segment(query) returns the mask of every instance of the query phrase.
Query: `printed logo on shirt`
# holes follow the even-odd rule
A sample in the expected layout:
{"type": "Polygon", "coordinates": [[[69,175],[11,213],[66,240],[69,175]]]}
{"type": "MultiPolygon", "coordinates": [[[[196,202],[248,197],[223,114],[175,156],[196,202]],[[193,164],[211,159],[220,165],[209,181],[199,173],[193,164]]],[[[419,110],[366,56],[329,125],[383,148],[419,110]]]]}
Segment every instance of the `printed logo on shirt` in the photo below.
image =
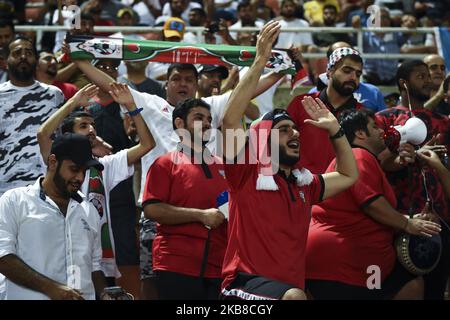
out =
{"type": "Polygon", "coordinates": [[[356,100],[360,103],[362,104],[367,101],[369,100],[367,99],[362,99],[362,94],[360,93],[355,93],[354,91],[353,95],[356,100]]]}
{"type": "Polygon", "coordinates": [[[169,110],[167,106],[163,108],[162,111],[162,112],[169,113],[169,110]]]}
{"type": "Polygon", "coordinates": [[[299,195],[303,202],[305,202],[305,196],[303,191],[301,191],[300,190],[299,195]]]}

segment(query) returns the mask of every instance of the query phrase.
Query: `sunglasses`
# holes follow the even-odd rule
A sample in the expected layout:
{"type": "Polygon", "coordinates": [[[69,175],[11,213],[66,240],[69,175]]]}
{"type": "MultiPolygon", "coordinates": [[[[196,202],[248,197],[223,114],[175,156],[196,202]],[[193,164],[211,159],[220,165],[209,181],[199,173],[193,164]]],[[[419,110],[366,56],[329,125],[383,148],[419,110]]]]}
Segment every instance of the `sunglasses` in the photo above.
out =
{"type": "Polygon", "coordinates": [[[106,65],[96,65],[97,68],[102,70],[109,71],[113,71],[111,70],[117,71],[118,69],[118,67],[106,65]]]}

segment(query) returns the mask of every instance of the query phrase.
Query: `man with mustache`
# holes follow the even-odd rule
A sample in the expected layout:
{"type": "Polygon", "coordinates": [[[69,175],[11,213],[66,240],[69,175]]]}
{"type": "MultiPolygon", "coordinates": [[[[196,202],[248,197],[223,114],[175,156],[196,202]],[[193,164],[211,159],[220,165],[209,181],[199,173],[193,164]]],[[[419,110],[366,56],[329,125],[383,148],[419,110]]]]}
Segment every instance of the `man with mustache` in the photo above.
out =
{"type": "Polygon", "coordinates": [[[10,80],[0,85],[0,135],[1,139],[0,150],[0,195],[12,188],[24,186],[36,180],[44,171],[36,139],[36,133],[38,128],[62,103],[64,99],[62,92],[56,87],[36,81],[34,75],[37,62],[37,57],[35,48],[30,40],[20,37],[9,44],[8,51],[7,66],[10,80]]]}
{"type": "Polygon", "coordinates": [[[310,218],[311,206],[348,188],[357,180],[358,174],[355,161],[349,144],[342,129],[333,115],[320,100],[306,97],[302,102],[311,118],[297,127],[287,112],[281,109],[276,109],[263,115],[258,122],[254,122],[249,131],[249,138],[241,129],[241,117],[269,57],[272,44],[280,33],[280,23],[272,21],[264,26],[257,40],[257,53],[254,63],[233,92],[228,102],[223,122],[223,143],[225,176],[230,190],[228,242],[222,272],[224,280],[222,284],[222,295],[227,298],[254,300],[266,299],[297,300],[307,299],[304,291],[305,269],[305,248],[310,218]],[[334,172],[316,176],[304,167],[300,170],[295,167],[304,149],[300,146],[299,139],[305,127],[315,126],[325,131],[335,149],[338,164],[334,172]]]}
{"type": "MultiPolygon", "coordinates": [[[[306,269],[307,287],[315,300],[333,300],[410,299],[423,299],[423,279],[410,273],[397,261],[395,249],[393,244],[396,231],[401,230],[409,234],[431,237],[440,231],[439,225],[426,219],[430,217],[415,212],[415,217],[410,219],[397,211],[395,195],[376,157],[387,148],[383,138],[384,131],[376,125],[374,112],[362,108],[361,110],[347,110],[340,115],[340,122],[352,147],[359,173],[358,181],[348,189],[336,196],[326,200],[313,207],[306,251],[306,269]],[[376,290],[367,288],[368,267],[376,264],[380,269],[381,287],[376,290]]],[[[334,171],[336,162],[332,160],[326,172],[334,171]]]]}
{"type": "MultiPolygon", "coordinates": [[[[117,206],[117,201],[112,190],[132,176],[134,172],[134,164],[155,146],[153,138],[140,114],[140,110],[134,104],[123,99],[133,100],[126,85],[118,84],[110,87],[109,93],[116,102],[123,105],[128,110],[128,114],[133,118],[140,140],[138,144],[132,147],[119,150],[114,154],[99,158],[100,163],[105,167],[102,173],[92,167],[88,170],[81,189],[88,201],[94,204],[101,219],[102,244],[101,267],[110,285],[115,285],[115,278],[119,278],[121,274],[117,266],[117,251],[111,226],[111,207],[117,206]]],[[[47,159],[52,141],[52,136],[61,124],[62,133],[76,133],[88,137],[93,150],[97,136],[93,115],[87,112],[73,111],[81,107],[89,106],[91,97],[96,96],[99,90],[95,86],[91,85],[81,89],[39,128],[37,135],[43,159],[47,159]]],[[[131,209],[120,211],[125,215],[131,215],[133,219],[135,213],[134,198],[131,193],[132,200],[131,209]]],[[[132,192],[131,186],[127,190],[121,189],[122,192],[132,192]]],[[[120,131],[120,127],[116,124],[117,128],[112,130],[120,131]]],[[[115,119],[109,119],[113,124],[115,119]]],[[[124,272],[130,271],[127,267],[124,272]]]]}
{"type": "MultiPolygon", "coordinates": [[[[401,104],[393,108],[387,109],[376,114],[377,123],[385,131],[391,126],[402,125],[413,116],[417,117],[424,121],[427,127],[428,137],[427,135],[428,148],[439,151],[441,156],[450,149],[450,119],[446,117],[424,108],[424,104],[430,98],[431,80],[428,67],[425,63],[419,60],[411,60],[401,64],[397,71],[396,80],[401,96],[401,104]]],[[[395,166],[387,165],[390,158],[385,158],[381,163],[393,188],[397,198],[398,205],[397,209],[406,215],[410,210],[420,212],[426,207],[430,207],[432,212],[436,213],[447,226],[450,221],[449,209],[442,185],[435,171],[427,169],[422,163],[416,160],[410,166],[400,165],[395,166]],[[412,178],[408,178],[410,170],[412,178]]],[[[425,284],[425,299],[443,299],[447,280],[450,272],[450,230],[444,224],[441,232],[442,242],[442,255],[438,266],[430,273],[424,276],[425,284]]]]}
{"type": "Polygon", "coordinates": [[[148,172],[143,199],[145,217],[158,222],[157,234],[153,242],[153,270],[156,275],[156,281],[161,299],[192,299],[218,299],[221,280],[221,269],[227,241],[227,226],[224,213],[218,209],[217,199],[227,188],[221,159],[210,154],[205,145],[209,139],[208,134],[212,119],[209,105],[200,99],[191,98],[177,104],[172,115],[173,126],[180,138],[179,148],[156,159],[148,172]]]}
{"type": "Polygon", "coordinates": [[[198,97],[208,97],[214,95],[221,95],[221,89],[222,81],[227,78],[229,74],[228,70],[225,66],[215,65],[203,65],[199,68],[198,91],[198,97]]]}
{"type": "Polygon", "coordinates": [[[39,177],[33,185],[13,189],[0,196],[0,270],[6,277],[5,298],[9,300],[44,300],[48,299],[65,300],[94,300],[96,295],[101,296],[105,285],[104,277],[100,269],[100,260],[101,256],[99,219],[94,207],[84,200],[84,195],[79,191],[87,169],[95,167],[100,170],[104,167],[92,157],[91,147],[87,137],[76,134],[66,134],[55,140],[49,153],[47,172],[43,177],[39,177]]]}
{"type": "MultiPolygon", "coordinates": [[[[363,67],[363,63],[361,58],[359,52],[349,47],[341,47],[333,51],[329,58],[327,69],[328,85],[321,91],[316,93],[301,95],[292,100],[287,109],[288,112],[297,126],[302,127],[305,120],[310,118],[301,102],[306,96],[310,96],[314,98],[319,98],[336,117],[343,111],[349,109],[358,109],[364,106],[353,97],[353,92],[358,88],[363,67]]],[[[302,147],[302,155],[298,166],[307,168],[313,173],[324,173],[331,161],[335,156],[334,150],[325,132],[313,126],[305,126],[302,130],[300,137],[300,144],[302,147]]]]}
{"type": "Polygon", "coordinates": [[[52,53],[44,51],[40,53],[36,70],[36,79],[40,82],[53,85],[59,88],[63,92],[65,100],[69,99],[79,90],[76,86],[70,83],[66,82],[62,82],[54,79],[56,78],[58,72],[57,65],[58,64],[56,59],[52,53]]]}

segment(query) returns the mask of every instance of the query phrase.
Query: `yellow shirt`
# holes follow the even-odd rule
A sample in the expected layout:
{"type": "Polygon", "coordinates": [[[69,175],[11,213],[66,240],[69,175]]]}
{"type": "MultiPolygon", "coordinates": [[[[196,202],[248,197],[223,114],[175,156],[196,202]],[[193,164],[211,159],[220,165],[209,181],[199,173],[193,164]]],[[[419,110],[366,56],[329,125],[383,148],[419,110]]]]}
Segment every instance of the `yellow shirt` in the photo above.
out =
{"type": "Polygon", "coordinates": [[[337,0],[326,0],[322,2],[315,0],[311,1],[309,1],[305,3],[304,4],[304,15],[305,17],[310,23],[315,22],[323,23],[323,7],[326,5],[333,5],[337,8],[337,12],[339,12],[340,11],[339,4],[337,0]]]}

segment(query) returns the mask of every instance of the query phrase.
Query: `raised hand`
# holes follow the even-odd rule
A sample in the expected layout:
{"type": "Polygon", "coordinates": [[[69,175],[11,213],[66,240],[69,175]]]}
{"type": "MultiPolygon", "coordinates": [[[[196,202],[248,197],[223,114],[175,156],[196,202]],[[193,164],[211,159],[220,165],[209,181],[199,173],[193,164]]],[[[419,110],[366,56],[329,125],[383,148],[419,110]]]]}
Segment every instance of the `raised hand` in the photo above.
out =
{"type": "Polygon", "coordinates": [[[71,98],[74,102],[77,107],[79,106],[86,107],[90,104],[90,99],[97,95],[99,90],[100,89],[96,86],[92,84],[88,84],[81,89],[71,98]]]}
{"type": "Polygon", "coordinates": [[[277,38],[280,33],[281,26],[279,22],[272,20],[263,26],[262,30],[257,38],[256,48],[257,54],[257,58],[259,57],[267,61],[271,57],[271,53],[273,44],[277,38]]]}
{"type": "Polygon", "coordinates": [[[311,119],[304,120],[305,123],[311,124],[319,128],[327,130],[331,134],[329,135],[334,135],[339,129],[339,124],[336,118],[328,109],[322,101],[318,98],[315,99],[307,95],[302,101],[304,107],[311,119]]]}
{"type": "Polygon", "coordinates": [[[437,143],[441,140],[441,134],[436,134],[438,135],[434,135],[425,145],[423,145],[421,149],[424,150],[430,150],[438,154],[439,155],[441,155],[448,152],[445,145],[441,145],[437,143]]]}
{"type": "Polygon", "coordinates": [[[61,48],[61,51],[68,56],[70,56],[71,51],[70,50],[70,45],[65,41],[67,40],[64,40],[61,48]]]}
{"type": "Polygon", "coordinates": [[[108,92],[116,102],[124,106],[130,111],[134,110],[136,106],[132,95],[127,85],[126,84],[116,83],[110,83],[110,88],[112,89],[108,92]]]}

